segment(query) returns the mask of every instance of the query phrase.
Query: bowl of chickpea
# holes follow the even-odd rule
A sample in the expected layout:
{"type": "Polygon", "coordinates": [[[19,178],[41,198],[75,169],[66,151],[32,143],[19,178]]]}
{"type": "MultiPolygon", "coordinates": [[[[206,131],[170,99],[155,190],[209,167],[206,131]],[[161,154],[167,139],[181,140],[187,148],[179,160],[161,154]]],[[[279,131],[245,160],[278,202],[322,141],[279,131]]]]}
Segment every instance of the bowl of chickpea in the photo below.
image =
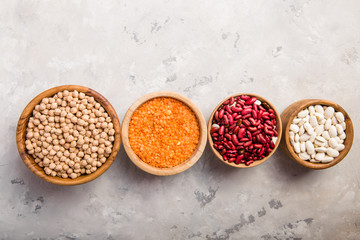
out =
{"type": "Polygon", "coordinates": [[[104,173],[112,164],[120,148],[121,140],[120,122],[114,109],[107,99],[97,92],[89,88],[76,85],[65,85],[49,89],[39,94],[26,106],[19,119],[17,127],[16,138],[19,154],[28,168],[39,177],[48,182],[60,185],[76,185],[85,183],[95,179],[104,173]]]}

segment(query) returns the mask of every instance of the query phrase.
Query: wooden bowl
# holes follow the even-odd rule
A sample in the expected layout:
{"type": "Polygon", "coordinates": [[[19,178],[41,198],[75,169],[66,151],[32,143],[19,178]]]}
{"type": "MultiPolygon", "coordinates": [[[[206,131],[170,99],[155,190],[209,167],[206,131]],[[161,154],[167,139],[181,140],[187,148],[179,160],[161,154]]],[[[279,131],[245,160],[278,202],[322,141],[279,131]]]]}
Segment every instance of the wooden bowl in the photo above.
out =
{"type": "Polygon", "coordinates": [[[138,99],[128,110],[123,120],[122,127],[122,138],[124,147],[126,152],[133,163],[138,167],[144,171],[154,175],[165,176],[177,174],[182,172],[186,170],[195,164],[201,156],[203,152],[206,145],[206,123],[204,118],[199,108],[189,99],[177,93],[173,92],[161,91],[163,92],[156,92],[148,94],[138,99]],[[150,165],[141,160],[135,153],[132,149],[130,145],[129,136],[129,125],[133,114],[138,108],[140,106],[147,101],[158,97],[168,97],[173,98],[180,101],[188,106],[194,113],[197,118],[199,123],[200,133],[199,141],[197,146],[193,153],[187,160],[180,164],[176,166],[169,168],[158,168],[150,165]]]}
{"type": "Polygon", "coordinates": [[[276,150],[279,145],[281,139],[282,133],[282,128],[281,119],[279,114],[275,107],[266,99],[258,95],[249,93],[240,93],[228,97],[219,103],[213,111],[208,122],[208,139],[210,146],[212,150],[220,161],[230,166],[240,168],[249,168],[257,166],[261,164],[270,158],[276,150]],[[215,149],[213,145],[214,143],[211,136],[210,132],[212,125],[213,118],[215,113],[218,109],[223,103],[224,102],[232,97],[236,97],[242,95],[248,95],[254,97],[255,97],[262,102],[266,103],[273,109],[276,116],[276,119],[277,123],[276,128],[278,132],[278,138],[275,144],[275,146],[271,153],[263,159],[254,161],[253,163],[248,166],[244,164],[236,164],[233,162],[224,161],[223,158],[219,152],[215,149]]]}
{"type": "Polygon", "coordinates": [[[283,140],[280,145],[283,151],[291,158],[303,166],[313,169],[323,169],[331,167],[335,165],[341,161],[348,153],[352,145],[353,140],[354,136],[353,124],[349,116],[343,108],[337,104],[327,100],[317,99],[305,99],[296,102],[290,105],[282,112],[281,117],[283,125],[283,140]],[[339,156],[332,161],[328,163],[314,163],[307,161],[301,159],[295,152],[290,142],[289,133],[289,129],[292,122],[295,116],[303,109],[312,105],[317,105],[317,104],[334,107],[335,111],[339,111],[343,113],[345,117],[346,127],[345,134],[346,132],[346,138],[344,142],[345,148],[340,152],[339,156]]]}
{"type": "Polygon", "coordinates": [[[46,90],[38,95],[26,106],[19,119],[17,127],[16,138],[18,150],[21,157],[28,168],[39,177],[50,183],[61,185],[76,185],[85,183],[95,179],[105,172],[112,164],[119,150],[121,141],[120,124],[118,117],[114,109],[108,101],[99,93],[89,88],[75,85],[63,85],[46,90]],[[36,105],[40,103],[43,98],[52,96],[59,92],[65,90],[72,91],[76,90],[85,93],[86,95],[94,97],[96,101],[100,103],[104,108],[111,118],[114,126],[115,134],[115,139],[111,155],[107,159],[105,163],[93,173],[88,175],[82,175],[75,179],[55,177],[45,174],[44,170],[35,162],[33,157],[29,154],[27,152],[25,147],[26,131],[29,119],[32,115],[32,112],[36,105]]]}

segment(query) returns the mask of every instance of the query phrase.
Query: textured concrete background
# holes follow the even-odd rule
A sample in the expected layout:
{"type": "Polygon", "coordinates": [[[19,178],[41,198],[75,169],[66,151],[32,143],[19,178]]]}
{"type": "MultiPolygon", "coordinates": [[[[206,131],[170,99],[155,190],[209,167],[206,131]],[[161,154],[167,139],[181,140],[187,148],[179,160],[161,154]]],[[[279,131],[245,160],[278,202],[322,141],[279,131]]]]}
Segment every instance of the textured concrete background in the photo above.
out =
{"type": "Polygon", "coordinates": [[[360,36],[360,1],[316,0],[299,1],[293,0],[272,1],[262,0],[195,1],[191,0],[73,1],[2,0],[0,4],[0,104],[2,111],[0,145],[0,239],[272,239],[360,239],[360,180],[359,112],[360,36]],[[196,165],[184,173],[168,177],[152,176],[135,167],[129,160],[122,147],[112,167],[97,180],[80,186],[66,187],[52,185],[38,178],[24,165],[17,152],[15,141],[15,131],[18,118],[26,105],[34,96],[51,87],[64,84],[80,84],[97,90],[112,102],[121,120],[127,109],[136,99],[149,92],[160,90],[176,91],[192,99],[203,112],[206,120],[219,101],[232,94],[242,92],[256,93],[270,100],[280,112],[295,101],[306,98],[322,98],[337,102],[346,109],[352,118],[356,132],[353,146],[346,159],[336,166],[322,171],[307,170],[289,159],[279,149],[268,162],[252,169],[242,170],[230,168],[216,159],[209,146],[196,165]]]}

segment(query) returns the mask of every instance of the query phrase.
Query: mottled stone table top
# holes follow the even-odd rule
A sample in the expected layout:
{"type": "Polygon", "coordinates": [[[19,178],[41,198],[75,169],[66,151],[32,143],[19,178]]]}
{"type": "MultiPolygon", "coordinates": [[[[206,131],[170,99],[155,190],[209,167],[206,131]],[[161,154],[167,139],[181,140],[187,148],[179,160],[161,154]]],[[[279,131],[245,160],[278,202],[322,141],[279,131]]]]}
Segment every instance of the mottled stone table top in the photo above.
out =
{"type": "Polygon", "coordinates": [[[359,131],[360,45],[360,4],[359,0],[299,1],[292,0],[274,1],[259,0],[199,1],[140,1],[40,1],[4,0],[0,8],[0,103],[2,111],[0,145],[0,239],[265,239],[360,239],[360,160],[359,131]],[[92,88],[104,95],[113,105],[121,120],[129,106],[137,99],[147,93],[162,90],[176,91],[192,99],[208,119],[214,107],[227,96],[243,92],[256,93],[270,100],[280,113],[292,102],[306,98],[321,98],[337,102],[348,112],[354,123],[355,137],[352,149],[344,160],[332,168],[319,171],[309,170],[287,158],[280,148],[265,164],[249,169],[234,169],[220,162],[207,146],[201,159],[186,172],[168,177],[152,176],[137,168],[128,158],[122,146],[112,166],[99,178],[86,184],[72,187],[57,186],[39,179],[25,166],[18,154],[15,139],[17,121],[26,104],[35,96],[46,89],[63,84],[78,84],[92,88]]]}

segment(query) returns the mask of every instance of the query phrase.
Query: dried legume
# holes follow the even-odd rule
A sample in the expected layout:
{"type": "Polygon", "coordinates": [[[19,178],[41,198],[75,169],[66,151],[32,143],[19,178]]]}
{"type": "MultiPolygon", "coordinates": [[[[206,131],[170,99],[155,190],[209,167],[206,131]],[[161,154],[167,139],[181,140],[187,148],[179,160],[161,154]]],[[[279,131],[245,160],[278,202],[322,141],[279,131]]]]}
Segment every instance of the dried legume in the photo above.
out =
{"type": "Polygon", "coordinates": [[[150,100],[141,105],[133,114],[129,126],[129,139],[131,148],[140,159],[149,165],[160,168],[168,168],[176,166],[182,163],[192,155],[197,146],[199,140],[200,132],[198,120],[193,112],[188,106],[176,99],[167,97],[159,97],[150,100]]]}
{"type": "Polygon", "coordinates": [[[28,153],[32,155],[36,163],[43,168],[47,175],[56,176],[64,178],[76,178],[83,174],[90,174],[94,172],[105,163],[112,150],[115,132],[112,121],[105,109],[92,97],[76,91],[70,92],[66,90],[56,94],[51,97],[42,99],[40,104],[36,105],[30,118],[28,123],[25,144],[28,153]]]}
{"type": "Polygon", "coordinates": [[[274,149],[278,134],[276,127],[276,117],[273,109],[266,103],[259,100],[255,97],[244,95],[235,97],[231,97],[224,102],[215,113],[212,121],[211,136],[214,143],[214,147],[222,156],[224,161],[233,162],[236,164],[242,163],[248,166],[257,160],[260,160],[269,155],[272,151],[274,149]]]}
{"type": "Polygon", "coordinates": [[[328,163],[334,160],[345,147],[344,142],[346,138],[346,135],[344,131],[346,128],[345,118],[342,112],[335,112],[334,108],[330,106],[314,105],[316,106],[310,106],[300,111],[292,121],[289,131],[290,142],[293,147],[295,152],[302,160],[317,163],[328,163]]]}

